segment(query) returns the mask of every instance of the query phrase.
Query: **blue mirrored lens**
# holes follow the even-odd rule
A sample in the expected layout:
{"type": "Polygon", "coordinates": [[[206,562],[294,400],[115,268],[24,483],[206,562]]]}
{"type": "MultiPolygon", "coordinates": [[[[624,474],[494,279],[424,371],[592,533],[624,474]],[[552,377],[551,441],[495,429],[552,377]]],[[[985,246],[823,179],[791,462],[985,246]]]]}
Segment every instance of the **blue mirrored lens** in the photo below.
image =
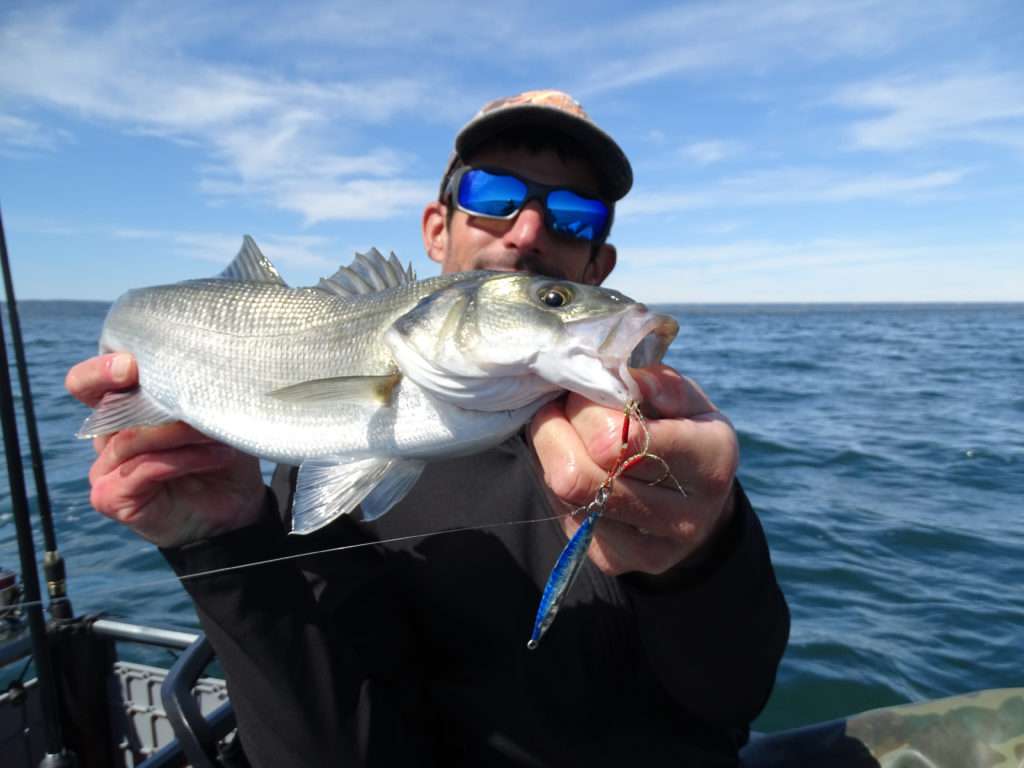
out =
{"type": "Polygon", "coordinates": [[[480,169],[474,169],[466,172],[462,177],[458,192],[458,202],[460,206],[469,211],[483,215],[502,217],[511,215],[522,205],[527,193],[527,187],[522,181],[510,176],[497,175],[480,169]]]}
{"type": "Polygon", "coordinates": [[[547,205],[552,229],[559,234],[577,239],[594,240],[603,236],[608,221],[609,211],[607,205],[601,201],[583,197],[568,190],[554,190],[547,196],[547,205]]]}

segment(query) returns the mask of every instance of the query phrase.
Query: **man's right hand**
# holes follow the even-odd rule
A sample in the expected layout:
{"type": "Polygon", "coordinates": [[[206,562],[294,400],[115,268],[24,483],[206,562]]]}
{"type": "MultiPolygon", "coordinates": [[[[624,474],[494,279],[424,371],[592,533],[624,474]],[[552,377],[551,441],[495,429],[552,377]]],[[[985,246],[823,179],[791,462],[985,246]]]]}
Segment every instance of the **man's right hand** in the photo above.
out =
{"type": "MultiPolygon", "coordinates": [[[[94,440],[98,457],[89,471],[92,505],[101,513],[124,524],[149,541],[161,547],[174,547],[253,524],[260,514],[265,492],[257,459],[208,438],[180,421],[159,426],[131,428],[94,440]]],[[[132,356],[124,352],[93,357],[70,368],[64,385],[75,398],[93,408],[107,392],[129,389],[138,384],[138,369],[132,356]]]]}

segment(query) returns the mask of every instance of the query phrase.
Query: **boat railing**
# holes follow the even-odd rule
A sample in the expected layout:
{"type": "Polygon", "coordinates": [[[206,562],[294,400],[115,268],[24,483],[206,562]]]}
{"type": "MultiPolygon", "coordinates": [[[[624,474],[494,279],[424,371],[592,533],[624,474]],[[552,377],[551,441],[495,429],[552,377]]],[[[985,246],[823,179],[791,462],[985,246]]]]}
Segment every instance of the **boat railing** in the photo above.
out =
{"type": "MultiPolygon", "coordinates": [[[[130,623],[106,618],[86,618],[51,624],[54,635],[69,630],[80,635],[84,627],[94,643],[109,645],[109,668],[104,676],[109,734],[91,734],[95,741],[91,748],[111,754],[113,764],[142,768],[190,765],[205,768],[229,764],[232,751],[241,760],[238,744],[233,745],[235,721],[225,682],[220,678],[203,675],[215,654],[202,634],[130,623]],[[116,651],[124,644],[166,648],[181,652],[170,668],[123,660],[116,651]]],[[[43,751],[37,726],[42,720],[39,684],[34,678],[23,684],[13,684],[0,697],[0,754],[5,755],[4,766],[37,766],[43,751]]],[[[0,670],[32,655],[29,637],[19,636],[0,644],[0,670]]]]}

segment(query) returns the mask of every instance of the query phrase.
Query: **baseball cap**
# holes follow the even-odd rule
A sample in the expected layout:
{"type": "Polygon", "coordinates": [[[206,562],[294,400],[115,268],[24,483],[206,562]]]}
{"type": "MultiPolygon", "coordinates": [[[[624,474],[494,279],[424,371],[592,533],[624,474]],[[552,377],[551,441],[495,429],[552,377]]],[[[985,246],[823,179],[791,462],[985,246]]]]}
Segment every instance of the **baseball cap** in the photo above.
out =
{"type": "Polygon", "coordinates": [[[534,126],[560,132],[579,142],[584,155],[590,158],[604,195],[613,201],[623,198],[632,186],[633,177],[631,166],[625,154],[616,142],[593,121],[578,102],[565,92],[549,89],[528,91],[488,102],[458,133],[442,181],[442,196],[446,181],[460,158],[464,159],[488,139],[507,129],[534,126]]]}

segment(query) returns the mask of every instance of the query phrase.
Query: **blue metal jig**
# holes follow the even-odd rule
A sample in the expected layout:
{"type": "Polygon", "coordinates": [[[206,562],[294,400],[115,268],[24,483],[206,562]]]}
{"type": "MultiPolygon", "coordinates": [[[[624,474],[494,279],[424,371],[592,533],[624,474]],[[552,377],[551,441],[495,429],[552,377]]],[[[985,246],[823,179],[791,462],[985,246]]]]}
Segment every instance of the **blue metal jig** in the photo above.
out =
{"type": "Polygon", "coordinates": [[[604,511],[610,492],[606,485],[602,485],[593,501],[581,510],[588,513],[579,528],[565,546],[550,574],[539,605],[532,632],[526,647],[532,650],[537,648],[542,637],[554,621],[562,599],[572,584],[586,558],[590,543],[593,537],[596,523],[604,511]]]}

